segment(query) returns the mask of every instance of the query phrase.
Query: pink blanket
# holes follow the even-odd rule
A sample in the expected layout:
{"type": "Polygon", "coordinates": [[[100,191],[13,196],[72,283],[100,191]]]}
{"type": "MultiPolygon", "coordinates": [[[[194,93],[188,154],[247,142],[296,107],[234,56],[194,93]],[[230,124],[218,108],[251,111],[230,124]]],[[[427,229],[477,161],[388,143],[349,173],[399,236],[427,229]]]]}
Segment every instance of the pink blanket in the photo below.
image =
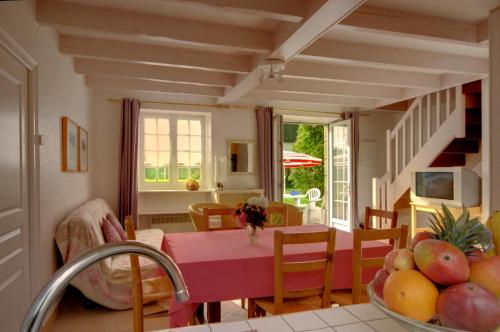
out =
{"type": "MultiPolygon", "coordinates": [[[[272,296],[274,291],[274,276],[273,272],[274,252],[273,233],[277,228],[268,228],[259,232],[259,242],[255,245],[250,244],[245,230],[165,234],[161,249],[172,257],[179,266],[189,290],[190,298],[188,303],[178,304],[173,298],[170,309],[170,327],[186,326],[198,303],[213,302],[236,299],[272,296]]],[[[337,230],[332,289],[352,289],[352,234],[337,230]]],[[[307,258],[312,259],[324,256],[326,249],[325,244],[285,246],[285,259],[307,258]]],[[[322,282],[322,276],[318,274],[307,274],[294,279],[287,278],[284,286],[288,288],[312,286],[322,282]]],[[[388,244],[376,241],[363,243],[363,257],[381,257],[392,249],[388,244]]],[[[327,227],[321,225],[306,225],[279,229],[287,233],[324,231],[327,227]]],[[[372,279],[376,269],[364,269],[362,281],[367,282],[372,279]]]]}

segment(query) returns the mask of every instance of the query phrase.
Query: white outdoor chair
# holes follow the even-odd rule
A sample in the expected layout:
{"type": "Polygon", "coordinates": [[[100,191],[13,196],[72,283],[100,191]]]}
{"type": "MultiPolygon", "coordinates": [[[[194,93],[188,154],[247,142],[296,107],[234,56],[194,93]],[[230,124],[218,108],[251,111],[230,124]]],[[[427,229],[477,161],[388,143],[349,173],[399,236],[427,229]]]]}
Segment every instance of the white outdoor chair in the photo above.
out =
{"type": "Polygon", "coordinates": [[[321,191],[317,188],[310,188],[306,193],[307,198],[308,196],[309,206],[310,207],[316,207],[316,201],[317,203],[320,199],[321,195],[321,191]]]}

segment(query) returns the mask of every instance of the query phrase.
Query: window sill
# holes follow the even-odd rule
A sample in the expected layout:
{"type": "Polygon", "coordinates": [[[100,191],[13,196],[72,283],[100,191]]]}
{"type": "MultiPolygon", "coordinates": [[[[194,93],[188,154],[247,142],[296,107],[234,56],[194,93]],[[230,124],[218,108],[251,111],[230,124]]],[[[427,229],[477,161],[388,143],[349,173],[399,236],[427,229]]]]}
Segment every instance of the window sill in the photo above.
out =
{"type": "Polygon", "coordinates": [[[195,191],[191,191],[184,189],[174,189],[170,190],[141,190],[137,191],[141,194],[144,193],[208,193],[213,192],[217,189],[200,189],[195,191]]]}

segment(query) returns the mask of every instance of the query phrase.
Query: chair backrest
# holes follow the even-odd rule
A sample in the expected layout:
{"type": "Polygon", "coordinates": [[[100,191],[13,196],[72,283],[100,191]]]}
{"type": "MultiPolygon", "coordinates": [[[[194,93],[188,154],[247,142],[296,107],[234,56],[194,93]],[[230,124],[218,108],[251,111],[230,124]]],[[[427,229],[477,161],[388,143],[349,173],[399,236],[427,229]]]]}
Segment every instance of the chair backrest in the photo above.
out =
{"type": "MultiPolygon", "coordinates": [[[[230,208],[227,206],[222,204],[212,203],[197,203],[191,204],[188,208],[188,212],[192,221],[194,227],[196,231],[202,231],[204,227],[203,226],[203,218],[204,220],[203,211],[204,208],[230,208]]],[[[234,222],[234,218],[227,216],[222,216],[221,221],[223,226],[237,226],[234,222]]]]}
{"type": "MultiPolygon", "coordinates": [[[[140,271],[139,259],[137,255],[130,255],[130,259],[132,275],[132,298],[133,310],[134,332],[141,332],[144,330],[143,317],[143,298],[142,281],[140,271]]],[[[131,216],[125,216],[125,229],[127,236],[128,240],[136,240],[135,228],[133,220],[131,216]]]]}
{"type": "Polygon", "coordinates": [[[226,230],[237,229],[241,228],[238,226],[234,216],[236,208],[229,208],[203,208],[203,222],[202,226],[200,230],[203,231],[226,230]],[[210,216],[221,216],[222,219],[225,216],[232,218],[234,221],[233,225],[225,226],[223,222],[221,227],[214,228],[210,227],[210,216]]]}
{"type": "Polygon", "coordinates": [[[359,302],[361,294],[362,278],[362,268],[378,267],[382,267],[384,263],[384,257],[370,258],[364,258],[362,255],[362,243],[366,241],[387,240],[391,240],[393,244],[396,239],[398,240],[398,248],[406,248],[408,237],[408,226],[403,224],[400,228],[396,228],[380,230],[364,230],[356,227],[353,231],[353,276],[352,303],[354,304],[359,302]]]}
{"type": "Polygon", "coordinates": [[[308,196],[309,203],[313,203],[319,201],[319,200],[321,196],[321,191],[317,188],[310,188],[306,193],[307,198],[308,196]]]}
{"type": "Polygon", "coordinates": [[[289,226],[288,221],[288,209],[286,205],[284,204],[280,204],[282,205],[274,205],[270,206],[266,209],[268,217],[267,216],[267,221],[268,221],[265,226],[266,227],[284,227],[289,226]]]}
{"type": "Polygon", "coordinates": [[[293,205],[277,201],[269,201],[269,207],[278,206],[286,206],[287,210],[287,221],[288,219],[287,225],[290,226],[298,226],[303,224],[303,212],[297,207],[293,205]]]}
{"type": "Polygon", "coordinates": [[[275,256],[274,263],[274,276],[275,280],[274,303],[274,314],[279,314],[283,313],[283,300],[290,298],[299,298],[318,295],[322,298],[321,307],[324,308],[330,307],[330,296],[336,232],[335,228],[330,228],[326,231],[309,233],[300,233],[286,234],[278,230],[274,232],[274,252],[275,256]],[[326,247],[325,256],[321,259],[310,261],[284,261],[284,246],[317,243],[322,243],[326,243],[326,247]],[[299,273],[320,270],[324,270],[324,284],[317,288],[297,289],[290,290],[284,288],[284,274],[288,276],[293,273],[299,273]]]}
{"type": "Polygon", "coordinates": [[[398,219],[398,211],[389,211],[373,209],[369,207],[365,207],[365,216],[364,229],[367,230],[375,228],[382,229],[387,228],[382,226],[382,219],[385,225],[390,220],[389,228],[396,228],[398,219]],[[378,222],[378,227],[372,227],[371,220],[372,217],[376,217],[375,221],[378,222]]]}

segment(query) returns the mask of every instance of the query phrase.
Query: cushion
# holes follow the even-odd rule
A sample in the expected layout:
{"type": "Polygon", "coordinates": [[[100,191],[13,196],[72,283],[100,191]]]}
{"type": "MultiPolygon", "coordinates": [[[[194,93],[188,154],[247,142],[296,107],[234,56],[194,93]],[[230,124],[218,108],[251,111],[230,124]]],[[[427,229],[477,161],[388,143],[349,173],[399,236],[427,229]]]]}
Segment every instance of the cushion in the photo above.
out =
{"type": "Polygon", "coordinates": [[[106,218],[102,218],[102,222],[101,227],[104,238],[107,243],[119,241],[121,241],[121,240],[120,236],[115,228],[110,221],[106,218]]]}
{"type": "Polygon", "coordinates": [[[123,241],[127,240],[126,234],[122,226],[119,222],[117,218],[112,214],[111,213],[107,213],[106,218],[107,219],[109,220],[117,232],[121,240],[123,241]]]}

